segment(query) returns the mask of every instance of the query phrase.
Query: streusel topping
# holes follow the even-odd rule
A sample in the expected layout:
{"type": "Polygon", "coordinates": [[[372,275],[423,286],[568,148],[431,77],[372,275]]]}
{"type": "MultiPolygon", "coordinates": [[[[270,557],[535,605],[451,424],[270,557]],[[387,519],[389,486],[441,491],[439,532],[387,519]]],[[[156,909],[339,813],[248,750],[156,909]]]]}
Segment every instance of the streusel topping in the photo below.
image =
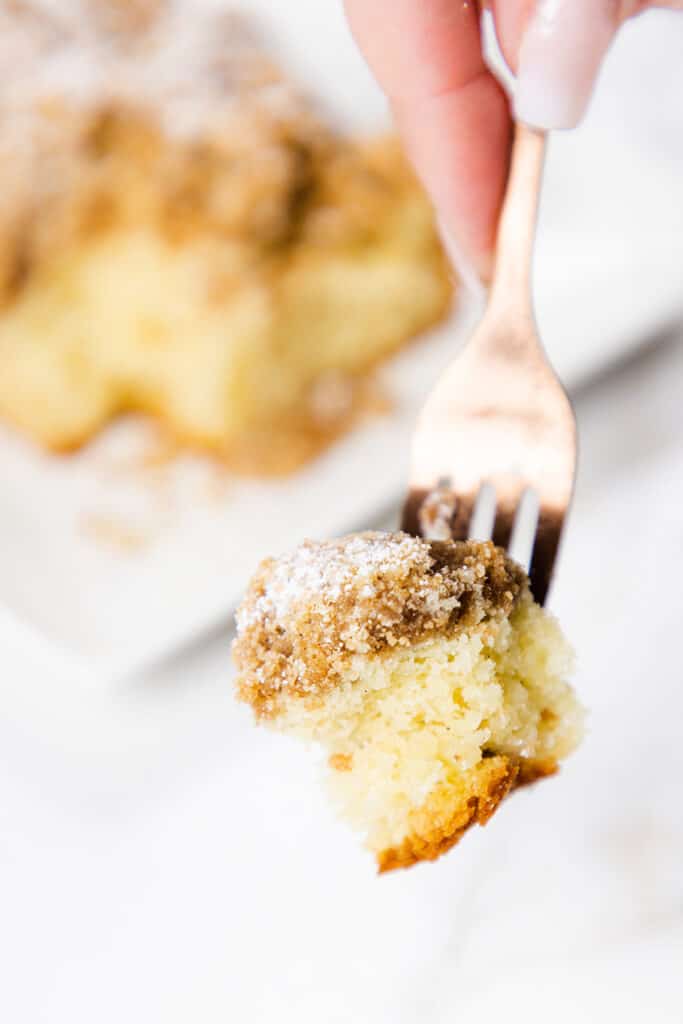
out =
{"type": "Polygon", "coordinates": [[[165,132],[183,137],[204,136],[212,122],[216,131],[229,113],[230,102],[240,107],[245,99],[276,117],[300,116],[308,108],[296,91],[283,77],[246,21],[206,0],[6,0],[0,7],[0,71],[4,83],[0,103],[3,116],[35,118],[44,102],[64,104],[84,112],[117,103],[154,114],[165,132]]]}
{"type": "Polygon", "coordinates": [[[0,7],[0,158],[3,167],[0,195],[0,302],[14,299],[38,264],[63,253],[69,244],[130,223],[154,223],[172,243],[206,232],[253,249],[255,256],[289,238],[295,213],[314,183],[316,163],[327,150],[331,136],[309,103],[269,57],[250,24],[211,3],[197,0],[6,0],[0,7]]]}
{"type": "Polygon", "coordinates": [[[507,616],[527,585],[523,571],[490,542],[427,541],[400,533],[367,532],[327,542],[306,542],[288,556],[263,561],[237,614],[237,635],[233,652],[239,671],[238,694],[263,716],[277,714],[279,693],[310,698],[334,687],[345,664],[353,655],[375,653],[440,635],[450,636],[487,618],[507,616]]]}

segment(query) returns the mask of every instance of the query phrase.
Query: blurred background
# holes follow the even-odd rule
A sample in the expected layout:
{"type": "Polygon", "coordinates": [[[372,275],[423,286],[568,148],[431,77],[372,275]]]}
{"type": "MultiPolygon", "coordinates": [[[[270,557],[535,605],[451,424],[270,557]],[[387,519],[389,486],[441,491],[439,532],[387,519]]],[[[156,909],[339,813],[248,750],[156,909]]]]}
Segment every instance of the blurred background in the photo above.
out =
{"type": "Polygon", "coordinates": [[[367,1021],[376,1024],[485,1020],[681,1020],[683,1003],[683,758],[678,737],[683,707],[679,629],[683,564],[683,134],[681,127],[683,16],[658,11],[624,28],[606,63],[587,119],[578,131],[551,139],[535,268],[535,292],[541,335],[576,404],[582,445],[578,488],[550,604],[578,652],[577,690],[590,712],[587,740],[551,784],[523,791],[439,862],[382,877],[326,804],[309,752],[256,728],[231,696],[231,612],[258,560],[309,537],[396,525],[413,418],[429,387],[475,322],[482,301],[449,282],[426,205],[393,144],[384,103],[351,42],[338,2],[157,3],[152,0],[19,3],[2,0],[0,132],[6,179],[0,213],[0,873],[2,1005],[10,1021],[367,1021]],[[249,16],[250,28],[222,17],[226,11],[249,16]]]}

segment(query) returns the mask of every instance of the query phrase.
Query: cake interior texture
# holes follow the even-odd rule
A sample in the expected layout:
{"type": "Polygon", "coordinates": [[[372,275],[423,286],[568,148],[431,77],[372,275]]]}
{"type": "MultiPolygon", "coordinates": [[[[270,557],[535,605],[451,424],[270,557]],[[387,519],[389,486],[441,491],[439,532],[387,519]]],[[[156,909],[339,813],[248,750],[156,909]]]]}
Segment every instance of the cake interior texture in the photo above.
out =
{"type": "Polygon", "coordinates": [[[275,728],[322,745],[327,755],[329,789],[342,815],[362,834],[382,871],[437,857],[459,840],[469,825],[486,822],[506,794],[519,785],[553,773],[581,738],[583,712],[567,681],[573,655],[556,621],[532,600],[524,573],[489,543],[428,542],[401,535],[364,534],[328,544],[306,546],[288,560],[266,564],[258,574],[239,615],[235,654],[239,669],[238,695],[253,705],[259,718],[275,728]]]}
{"type": "Polygon", "coordinates": [[[51,450],[78,448],[116,416],[129,412],[150,415],[179,442],[213,451],[243,472],[286,472],[300,464],[349,424],[363,392],[361,381],[373,366],[447,313],[453,292],[429,207],[394,139],[357,141],[333,132],[264,51],[257,35],[239,19],[185,0],[72,0],[62,8],[29,1],[0,9],[0,70],[9,86],[0,97],[0,151],[4,158],[0,202],[0,415],[51,450]]]}

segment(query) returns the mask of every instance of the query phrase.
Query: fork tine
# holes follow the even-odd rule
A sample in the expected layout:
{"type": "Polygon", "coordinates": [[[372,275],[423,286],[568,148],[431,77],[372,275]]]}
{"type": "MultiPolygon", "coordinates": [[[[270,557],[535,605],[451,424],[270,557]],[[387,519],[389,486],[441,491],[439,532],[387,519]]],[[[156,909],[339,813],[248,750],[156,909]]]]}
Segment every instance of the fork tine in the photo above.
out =
{"type": "Polygon", "coordinates": [[[532,549],[536,533],[539,505],[537,491],[531,487],[526,487],[520,497],[515,516],[515,520],[508,550],[509,555],[523,567],[528,570],[530,564],[532,549]]]}
{"type": "Polygon", "coordinates": [[[508,549],[513,528],[517,509],[518,499],[508,499],[497,501],[492,535],[492,539],[495,544],[505,550],[508,549]]]}
{"type": "Polygon", "coordinates": [[[409,492],[402,509],[400,528],[406,533],[416,536],[420,536],[419,516],[419,512],[426,495],[425,490],[412,488],[409,492]]]}
{"type": "Polygon", "coordinates": [[[451,536],[453,540],[466,540],[469,535],[469,528],[473,513],[476,501],[476,496],[469,494],[459,494],[457,500],[455,515],[451,522],[451,536]]]}
{"type": "Polygon", "coordinates": [[[473,539],[489,539],[492,533],[495,511],[495,489],[489,481],[483,480],[479,488],[469,526],[469,537],[473,539]]]}
{"type": "Polygon", "coordinates": [[[564,519],[564,512],[554,507],[541,506],[539,514],[533,548],[529,575],[532,594],[537,603],[541,605],[545,603],[551,580],[562,531],[564,519]]]}

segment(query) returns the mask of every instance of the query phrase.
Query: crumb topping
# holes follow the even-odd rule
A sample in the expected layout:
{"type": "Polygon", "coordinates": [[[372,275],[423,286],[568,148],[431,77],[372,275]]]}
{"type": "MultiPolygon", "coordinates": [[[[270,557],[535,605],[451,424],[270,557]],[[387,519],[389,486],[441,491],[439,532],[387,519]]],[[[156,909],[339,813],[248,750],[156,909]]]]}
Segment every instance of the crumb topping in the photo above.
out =
{"type": "MultiPolygon", "coordinates": [[[[317,251],[348,246],[364,249],[397,213],[399,196],[423,203],[397,144],[366,145],[345,138],[326,126],[312,103],[279,68],[248,21],[201,0],[8,0],[0,6],[0,161],[3,165],[0,203],[0,309],[17,299],[40,266],[62,256],[69,245],[129,227],[151,226],[172,246],[209,237],[234,246],[236,262],[267,282],[300,243],[317,251]]],[[[230,257],[215,289],[219,297],[235,286],[230,257]]]]}
{"type": "Polygon", "coordinates": [[[452,535],[452,524],[457,504],[457,498],[452,488],[448,487],[437,487],[423,500],[419,513],[419,522],[422,536],[434,540],[448,540],[452,535]]]}
{"type": "Polygon", "coordinates": [[[208,123],[226,115],[226,101],[242,102],[244,95],[276,114],[300,112],[301,100],[264,53],[248,23],[227,10],[196,0],[5,0],[0,9],[0,70],[4,86],[0,100],[3,112],[33,116],[42,101],[64,101],[82,110],[122,101],[139,109],[146,106],[161,117],[165,131],[182,136],[203,134],[208,123]]]}
{"type": "Polygon", "coordinates": [[[170,241],[177,242],[205,230],[262,249],[286,240],[302,197],[310,190],[332,138],[308,102],[268,55],[249,23],[229,12],[188,0],[10,0],[0,6],[0,159],[3,168],[0,201],[0,298],[9,301],[19,292],[34,265],[74,241],[130,221],[155,223],[170,241]]]}
{"type": "Polygon", "coordinates": [[[344,666],[353,655],[374,653],[417,642],[436,634],[449,635],[489,618],[508,615],[526,587],[524,572],[491,542],[427,541],[400,533],[367,532],[328,542],[306,542],[288,556],[263,561],[237,614],[237,635],[233,652],[239,670],[238,695],[264,717],[278,713],[278,694],[312,697],[336,686],[344,666]]]}

